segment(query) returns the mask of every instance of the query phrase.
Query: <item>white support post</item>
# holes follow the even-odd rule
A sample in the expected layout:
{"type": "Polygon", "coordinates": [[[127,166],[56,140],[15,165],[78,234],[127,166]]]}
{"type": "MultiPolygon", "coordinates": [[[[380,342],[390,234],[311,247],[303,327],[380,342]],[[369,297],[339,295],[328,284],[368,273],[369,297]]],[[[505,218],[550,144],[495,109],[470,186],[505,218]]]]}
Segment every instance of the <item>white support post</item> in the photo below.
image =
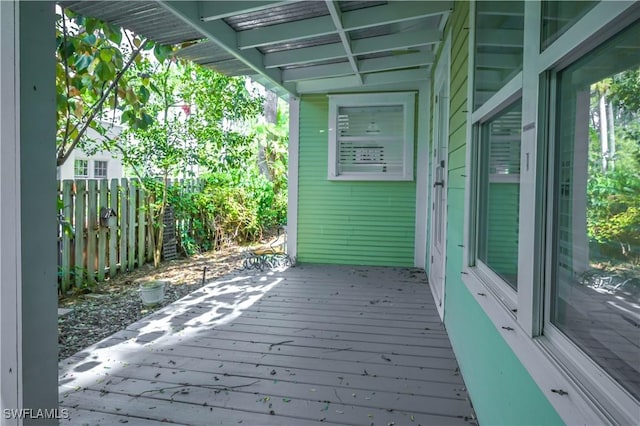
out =
{"type": "Polygon", "coordinates": [[[415,239],[414,246],[414,266],[422,269],[426,269],[427,235],[427,223],[428,199],[430,194],[428,182],[430,168],[429,153],[429,133],[430,101],[431,97],[430,90],[430,81],[428,80],[421,84],[418,96],[417,142],[417,147],[415,167],[416,185],[415,239]]]}
{"type": "Polygon", "coordinates": [[[289,152],[288,167],[288,200],[287,223],[287,254],[294,259],[297,255],[297,233],[298,211],[298,180],[299,148],[299,120],[300,102],[299,98],[291,97],[289,103],[289,139],[288,148],[289,152]]]}
{"type": "MultiPolygon", "coordinates": [[[[56,123],[55,119],[56,103],[55,78],[55,2],[15,2],[19,10],[19,28],[13,33],[19,35],[19,158],[19,183],[16,187],[20,206],[19,223],[20,245],[14,249],[20,251],[21,287],[21,314],[18,320],[22,334],[18,364],[21,381],[22,408],[37,410],[51,410],[58,407],[57,364],[58,349],[57,324],[57,229],[55,141],[56,123]]],[[[58,420],[54,418],[27,418],[23,419],[25,425],[58,425],[58,420]]]]}
{"type": "MultiPolygon", "coordinates": [[[[0,250],[2,254],[0,260],[0,412],[4,413],[4,409],[14,409],[22,406],[20,366],[21,352],[21,271],[20,230],[20,121],[18,33],[18,2],[0,2],[0,91],[2,95],[0,99],[0,250]]],[[[4,425],[20,425],[19,419],[4,419],[0,422],[4,425]]]]}

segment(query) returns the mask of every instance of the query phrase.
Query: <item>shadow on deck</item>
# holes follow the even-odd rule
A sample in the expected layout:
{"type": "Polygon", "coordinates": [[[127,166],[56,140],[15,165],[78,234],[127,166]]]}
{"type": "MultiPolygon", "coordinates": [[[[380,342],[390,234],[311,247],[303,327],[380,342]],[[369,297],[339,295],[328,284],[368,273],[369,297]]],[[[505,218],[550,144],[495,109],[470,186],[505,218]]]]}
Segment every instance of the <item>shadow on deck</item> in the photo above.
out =
{"type": "Polygon", "coordinates": [[[301,265],[282,272],[240,272],[214,282],[134,324],[120,332],[60,363],[59,383],[60,405],[69,410],[70,418],[60,424],[227,424],[264,425],[280,424],[301,425],[321,423],[359,425],[435,425],[476,423],[446,332],[441,324],[423,272],[413,269],[318,265],[301,265]]]}

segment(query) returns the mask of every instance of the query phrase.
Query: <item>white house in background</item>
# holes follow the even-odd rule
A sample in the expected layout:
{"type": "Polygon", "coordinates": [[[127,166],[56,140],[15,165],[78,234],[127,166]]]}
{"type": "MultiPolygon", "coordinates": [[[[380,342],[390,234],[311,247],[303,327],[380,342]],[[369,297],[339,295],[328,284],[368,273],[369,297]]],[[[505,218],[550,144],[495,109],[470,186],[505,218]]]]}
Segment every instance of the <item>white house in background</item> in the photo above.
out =
{"type": "MultiPolygon", "coordinates": [[[[80,148],[76,148],[72,152],[68,160],[61,166],[57,167],[57,179],[61,180],[70,179],[109,179],[125,177],[124,169],[120,153],[113,151],[98,151],[90,155],[80,148]]],[[[122,126],[108,124],[111,126],[107,132],[107,136],[111,138],[118,136],[123,130],[122,126]]],[[[93,129],[87,129],[87,135],[89,139],[97,141],[104,137],[99,134],[93,129]]]]}

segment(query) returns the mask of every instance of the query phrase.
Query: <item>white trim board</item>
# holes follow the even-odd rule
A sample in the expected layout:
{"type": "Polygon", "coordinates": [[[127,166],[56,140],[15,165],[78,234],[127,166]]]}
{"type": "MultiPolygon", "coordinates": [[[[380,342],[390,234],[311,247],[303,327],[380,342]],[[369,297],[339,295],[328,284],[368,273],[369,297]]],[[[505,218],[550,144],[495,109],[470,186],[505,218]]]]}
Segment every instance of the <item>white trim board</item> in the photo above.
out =
{"type": "Polygon", "coordinates": [[[430,88],[430,81],[427,81],[418,92],[418,123],[416,143],[417,143],[416,159],[415,163],[416,191],[414,252],[414,266],[422,269],[426,269],[427,233],[427,219],[429,192],[428,182],[429,178],[429,158],[430,146],[429,142],[430,122],[429,118],[431,113],[430,104],[431,97],[430,88]]]}
{"type": "Polygon", "coordinates": [[[428,189],[430,194],[431,206],[435,206],[434,189],[436,184],[434,175],[436,168],[434,164],[436,160],[433,156],[436,144],[441,140],[441,135],[444,134],[444,140],[446,140],[445,165],[443,180],[445,184],[443,188],[442,235],[442,258],[437,260],[441,262],[442,283],[433,283],[434,271],[434,258],[435,212],[433,207],[431,210],[429,251],[431,260],[428,273],[430,289],[433,295],[440,318],[444,321],[445,310],[447,231],[448,221],[447,194],[449,159],[448,151],[450,134],[449,135],[451,75],[451,45],[452,33],[450,29],[443,44],[439,60],[435,68],[433,102],[429,99],[434,107],[432,111],[433,118],[432,143],[429,154],[430,174],[433,186],[428,189]],[[444,112],[443,129],[438,125],[440,105],[434,100],[442,88],[445,94],[444,99],[440,99],[440,104],[445,105],[444,112]],[[440,286],[440,295],[435,286],[440,286]]]}
{"type": "MultiPolygon", "coordinates": [[[[21,335],[22,300],[21,291],[21,231],[20,220],[21,216],[20,155],[20,113],[19,30],[19,10],[17,2],[0,2],[0,85],[2,96],[0,100],[0,246],[2,254],[0,258],[0,342],[0,378],[1,394],[0,409],[15,409],[23,406],[22,396],[21,357],[22,346],[21,335]]],[[[2,424],[18,425],[23,423],[18,419],[3,419],[2,424]]]]}
{"type": "Polygon", "coordinates": [[[300,99],[292,96],[289,101],[289,137],[288,148],[289,152],[288,165],[288,198],[287,221],[287,254],[293,258],[297,257],[297,235],[298,207],[299,149],[299,127],[300,105],[300,99]]]}

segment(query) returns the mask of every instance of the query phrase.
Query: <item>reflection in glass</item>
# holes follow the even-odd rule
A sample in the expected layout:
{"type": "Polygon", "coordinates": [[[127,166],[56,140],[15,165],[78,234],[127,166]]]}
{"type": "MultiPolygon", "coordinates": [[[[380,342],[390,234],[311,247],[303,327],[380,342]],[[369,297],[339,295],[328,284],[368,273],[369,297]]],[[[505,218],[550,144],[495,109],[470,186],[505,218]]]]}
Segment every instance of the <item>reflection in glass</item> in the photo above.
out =
{"type": "Polygon", "coordinates": [[[474,85],[474,111],[484,103],[522,70],[523,35],[524,21],[524,1],[482,1],[476,3],[476,45],[474,85]]]}
{"type": "Polygon", "coordinates": [[[482,124],[479,151],[480,157],[478,198],[479,202],[478,237],[478,259],[500,276],[513,288],[517,288],[518,259],[519,195],[520,158],[522,103],[518,101],[486,123],[482,124]]]}
{"type": "Polygon", "coordinates": [[[554,1],[544,1],[542,5],[542,23],[541,46],[542,50],[546,49],[551,43],[564,33],[590,10],[598,1],[575,1],[577,0],[562,1],[552,0],[554,1]]]}
{"type": "Polygon", "coordinates": [[[556,119],[555,176],[554,251],[552,291],[551,321],[634,396],[640,398],[640,92],[640,25],[636,23],[623,33],[558,75],[558,110],[556,119]]]}

